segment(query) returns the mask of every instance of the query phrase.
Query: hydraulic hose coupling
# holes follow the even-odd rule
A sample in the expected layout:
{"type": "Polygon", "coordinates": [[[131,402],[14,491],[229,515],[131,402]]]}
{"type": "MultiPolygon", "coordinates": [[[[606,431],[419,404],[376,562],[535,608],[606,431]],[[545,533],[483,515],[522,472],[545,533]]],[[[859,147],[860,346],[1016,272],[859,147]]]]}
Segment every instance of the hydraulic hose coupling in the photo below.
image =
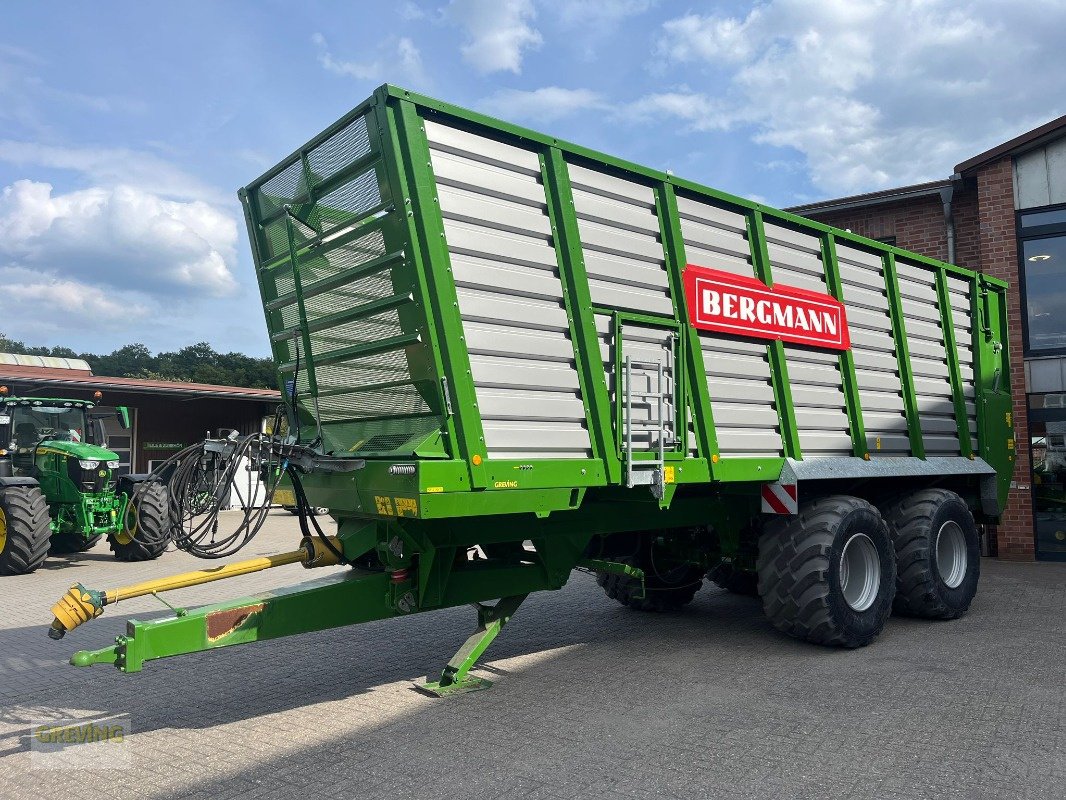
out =
{"type": "Polygon", "coordinates": [[[66,632],[70,631],[82,624],[101,615],[106,602],[105,593],[88,589],[78,582],[71,587],[57,602],[52,608],[54,619],[48,632],[50,637],[57,640],[63,638],[66,632]]]}
{"type": "Polygon", "coordinates": [[[332,549],[319,537],[315,536],[302,538],[301,547],[304,551],[303,566],[307,568],[311,568],[336,565],[341,563],[337,553],[343,553],[343,545],[337,536],[327,537],[332,549]]]}

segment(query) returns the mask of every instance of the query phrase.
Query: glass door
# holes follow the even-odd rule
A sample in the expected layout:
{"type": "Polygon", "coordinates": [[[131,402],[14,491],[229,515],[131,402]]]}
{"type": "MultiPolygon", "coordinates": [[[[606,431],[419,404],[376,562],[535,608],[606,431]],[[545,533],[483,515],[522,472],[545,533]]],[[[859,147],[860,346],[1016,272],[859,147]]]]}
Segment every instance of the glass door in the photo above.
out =
{"type": "Polygon", "coordinates": [[[1030,423],[1033,501],[1037,559],[1066,561],[1066,393],[1030,395],[1030,423]]]}

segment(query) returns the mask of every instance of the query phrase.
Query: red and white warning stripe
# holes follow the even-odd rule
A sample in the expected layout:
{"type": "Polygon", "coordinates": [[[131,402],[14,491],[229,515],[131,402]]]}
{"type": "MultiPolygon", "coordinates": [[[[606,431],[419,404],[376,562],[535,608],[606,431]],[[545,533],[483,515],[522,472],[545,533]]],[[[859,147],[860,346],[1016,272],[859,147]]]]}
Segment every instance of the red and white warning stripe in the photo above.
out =
{"type": "Polygon", "coordinates": [[[794,515],[798,513],[798,489],[797,484],[770,483],[762,485],[761,496],[761,509],[763,513],[794,515]]]}

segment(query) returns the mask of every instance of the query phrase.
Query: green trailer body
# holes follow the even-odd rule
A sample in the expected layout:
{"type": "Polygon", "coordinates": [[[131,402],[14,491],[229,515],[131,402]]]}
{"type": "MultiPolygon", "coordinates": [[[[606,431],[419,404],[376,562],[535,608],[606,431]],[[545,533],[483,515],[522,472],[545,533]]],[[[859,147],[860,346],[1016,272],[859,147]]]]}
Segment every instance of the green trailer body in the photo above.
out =
{"type": "Polygon", "coordinates": [[[482,607],[480,636],[532,591],[562,587],[575,566],[597,571],[609,594],[637,607],[657,589],[639,559],[603,543],[635,535],[699,574],[727,563],[739,574],[753,574],[766,521],[796,519],[797,505],[827,497],[856,497],[879,507],[932,486],[959,497],[980,522],[994,522],[1004,506],[1014,464],[1005,285],[1002,281],[859,236],[391,86],[385,87],[241,191],[278,379],[300,441],[328,457],[358,461],[358,470],[304,473],[301,478],[310,505],[329,507],[354,574],[269,599],[254,597],[162,623],[131,623],[130,633],[150,659],[152,636],[188,635],[180,652],[385,616],[511,597],[497,612],[482,607]],[[233,633],[208,637],[205,619],[238,608],[257,608],[233,633]],[[322,610],[322,619],[304,623],[301,602],[322,610]],[[714,295],[700,279],[726,287],[714,295]]]}

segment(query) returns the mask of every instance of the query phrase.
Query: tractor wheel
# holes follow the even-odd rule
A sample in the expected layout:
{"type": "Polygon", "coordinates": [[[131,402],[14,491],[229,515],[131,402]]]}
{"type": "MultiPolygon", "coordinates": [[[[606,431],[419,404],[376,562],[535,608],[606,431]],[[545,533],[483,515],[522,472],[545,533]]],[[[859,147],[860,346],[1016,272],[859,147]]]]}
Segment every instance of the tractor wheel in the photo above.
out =
{"type": "Polygon", "coordinates": [[[696,593],[702,585],[703,576],[700,568],[687,564],[673,565],[663,564],[664,556],[656,553],[655,534],[645,534],[640,537],[640,545],[635,555],[615,557],[611,560],[641,568],[645,574],[643,598],[641,594],[641,581],[628,576],[601,572],[597,576],[597,582],[609,597],[628,607],[636,610],[658,612],[675,611],[692,601],[696,593]],[[656,563],[657,555],[660,560],[656,563]]]}
{"type": "Polygon", "coordinates": [[[880,634],[890,614],[895,588],[895,560],[887,528],[877,509],[863,499],[849,496],[829,496],[804,505],[797,516],[772,518],[763,528],[758,559],[759,591],[767,617],[777,629],[791,636],[819,644],[852,648],[865,646],[880,634]]]}
{"type": "Polygon", "coordinates": [[[84,552],[90,550],[97,542],[101,538],[99,534],[88,538],[78,533],[67,532],[53,534],[50,545],[50,554],[70,554],[84,552]]]}
{"type": "Polygon", "coordinates": [[[167,491],[161,483],[128,484],[124,491],[130,498],[130,506],[126,514],[126,529],[108,536],[109,545],[117,560],[131,562],[154,560],[166,550],[170,540],[169,512],[167,491]]]}
{"type": "Polygon", "coordinates": [[[963,499],[954,492],[941,489],[928,489],[899,498],[883,511],[895,549],[897,576],[894,609],[898,614],[931,619],[952,619],[960,617],[967,611],[976,591],[980,573],[980,547],[978,533],[971,512],[963,499]]]}
{"type": "Polygon", "coordinates": [[[51,531],[48,504],[42,492],[35,486],[16,486],[0,489],[0,575],[15,575],[33,573],[45,560],[49,551],[51,531]]]}
{"type": "Polygon", "coordinates": [[[731,564],[723,563],[707,572],[707,578],[719,587],[735,594],[749,596],[758,596],[758,575],[754,572],[749,572],[738,569],[731,564]]]}

